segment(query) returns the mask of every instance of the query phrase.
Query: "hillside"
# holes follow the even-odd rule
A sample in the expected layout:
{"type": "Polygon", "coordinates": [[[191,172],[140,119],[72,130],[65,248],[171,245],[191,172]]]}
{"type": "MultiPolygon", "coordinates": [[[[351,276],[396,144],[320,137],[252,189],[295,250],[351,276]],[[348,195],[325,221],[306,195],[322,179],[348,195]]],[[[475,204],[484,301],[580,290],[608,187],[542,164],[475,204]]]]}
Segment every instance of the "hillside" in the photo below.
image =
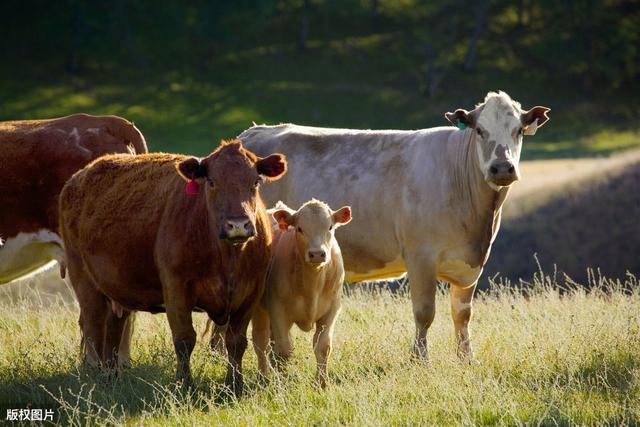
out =
{"type": "Polygon", "coordinates": [[[564,272],[577,281],[583,281],[586,277],[586,266],[601,270],[603,274],[612,277],[624,277],[627,271],[637,274],[640,270],[640,179],[640,151],[632,151],[608,158],[555,160],[522,162],[522,181],[516,185],[505,206],[501,230],[494,245],[483,282],[498,273],[515,281],[519,278],[529,278],[539,269],[534,257],[536,253],[544,270],[551,271],[556,264],[559,272],[564,272]]]}

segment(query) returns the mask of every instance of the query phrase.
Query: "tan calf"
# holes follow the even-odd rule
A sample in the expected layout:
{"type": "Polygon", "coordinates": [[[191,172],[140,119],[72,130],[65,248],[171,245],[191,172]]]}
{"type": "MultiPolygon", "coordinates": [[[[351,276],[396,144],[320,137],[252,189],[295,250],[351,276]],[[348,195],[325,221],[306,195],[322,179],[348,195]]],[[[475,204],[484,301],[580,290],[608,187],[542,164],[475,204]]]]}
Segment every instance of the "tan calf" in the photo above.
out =
{"type": "Polygon", "coordinates": [[[273,361],[277,363],[288,360],[293,350],[290,333],[293,323],[306,332],[310,331],[315,323],[316,328],[313,340],[314,351],[317,359],[317,379],[324,388],[327,378],[327,363],[331,348],[334,324],[340,309],[340,296],[345,273],[340,248],[334,236],[335,229],[351,221],[351,208],[346,206],[334,212],[323,202],[311,199],[296,212],[280,202],[271,212],[279,227],[274,236],[271,262],[264,297],[252,320],[254,347],[258,357],[260,371],[267,376],[269,368],[267,357],[270,332],[273,343],[273,361]]]}

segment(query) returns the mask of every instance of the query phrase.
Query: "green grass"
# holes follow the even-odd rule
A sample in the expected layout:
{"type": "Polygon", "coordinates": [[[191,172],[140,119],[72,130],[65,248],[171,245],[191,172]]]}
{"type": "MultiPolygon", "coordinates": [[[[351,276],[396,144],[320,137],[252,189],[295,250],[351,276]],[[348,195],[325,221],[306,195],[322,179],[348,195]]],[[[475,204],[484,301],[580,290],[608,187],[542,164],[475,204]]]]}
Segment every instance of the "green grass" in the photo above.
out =
{"type": "MultiPolygon", "coordinates": [[[[238,400],[225,397],[222,387],[226,363],[200,340],[192,359],[196,387],[191,395],[181,394],[173,381],[175,360],[165,315],[140,314],[138,318],[133,349],[133,366],[115,380],[103,374],[78,371],[79,336],[76,306],[60,301],[44,307],[39,296],[23,284],[23,297],[0,299],[0,405],[4,417],[4,407],[56,407],[56,420],[62,424],[195,425],[333,425],[337,424],[390,425],[599,424],[640,424],[640,296],[637,279],[630,275],[624,286],[602,279],[592,292],[579,287],[561,292],[551,279],[538,276],[532,286],[520,291],[498,286],[476,299],[472,335],[479,365],[466,364],[457,359],[447,295],[439,292],[437,317],[429,333],[431,363],[427,365],[409,359],[413,326],[408,296],[355,291],[344,298],[344,310],[338,321],[330,367],[331,384],[325,392],[313,386],[314,361],[309,334],[295,333],[296,352],[286,374],[278,375],[266,386],[259,383],[255,356],[250,348],[245,355],[246,395],[238,400]]],[[[197,331],[204,328],[204,317],[196,315],[197,331]]]]}

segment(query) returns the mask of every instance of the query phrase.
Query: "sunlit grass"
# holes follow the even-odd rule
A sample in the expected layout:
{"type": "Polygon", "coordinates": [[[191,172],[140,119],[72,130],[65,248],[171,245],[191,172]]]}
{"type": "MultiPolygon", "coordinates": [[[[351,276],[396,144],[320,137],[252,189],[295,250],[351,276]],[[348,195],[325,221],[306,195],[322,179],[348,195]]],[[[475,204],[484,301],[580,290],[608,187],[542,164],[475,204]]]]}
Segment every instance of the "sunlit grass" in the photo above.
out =
{"type": "MultiPolygon", "coordinates": [[[[267,386],[259,383],[255,356],[250,347],[245,355],[246,395],[237,401],[224,396],[222,385],[225,369],[224,359],[212,353],[201,339],[192,358],[196,387],[191,395],[182,394],[173,382],[175,359],[165,315],[139,314],[134,341],[133,366],[116,380],[101,374],[77,371],[79,340],[76,306],[59,303],[45,308],[33,303],[34,294],[11,302],[5,298],[0,303],[0,407],[55,407],[59,422],[81,425],[88,422],[157,425],[255,424],[296,425],[327,424],[389,425],[478,424],[600,424],[631,424],[640,422],[640,297],[637,280],[630,275],[624,285],[602,279],[591,292],[579,286],[561,292],[552,279],[536,276],[534,285],[520,292],[495,285],[492,291],[476,298],[472,335],[479,365],[468,364],[457,360],[447,293],[438,293],[438,313],[429,334],[431,363],[427,365],[410,360],[410,351],[413,328],[410,302],[405,294],[355,291],[344,298],[344,310],[338,321],[330,369],[331,386],[324,392],[313,385],[315,364],[309,335],[295,331],[295,354],[286,374],[276,375],[267,386]]],[[[198,332],[204,330],[204,316],[195,315],[198,332]]]]}

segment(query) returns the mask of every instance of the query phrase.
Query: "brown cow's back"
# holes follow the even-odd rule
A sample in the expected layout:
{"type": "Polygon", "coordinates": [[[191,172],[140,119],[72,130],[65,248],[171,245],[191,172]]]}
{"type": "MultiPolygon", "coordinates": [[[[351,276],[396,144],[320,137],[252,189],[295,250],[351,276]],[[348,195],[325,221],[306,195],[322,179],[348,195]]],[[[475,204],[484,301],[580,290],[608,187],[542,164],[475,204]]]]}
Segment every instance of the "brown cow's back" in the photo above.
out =
{"type": "Polygon", "coordinates": [[[114,116],[90,116],[83,113],[55,119],[0,122],[0,195],[3,205],[0,211],[0,235],[7,243],[0,255],[0,283],[8,282],[35,269],[53,259],[59,259],[54,253],[59,252],[60,240],[58,234],[58,197],[64,184],[73,174],[98,157],[108,153],[147,153],[147,147],[143,136],[133,124],[124,119],[114,116]]]}

